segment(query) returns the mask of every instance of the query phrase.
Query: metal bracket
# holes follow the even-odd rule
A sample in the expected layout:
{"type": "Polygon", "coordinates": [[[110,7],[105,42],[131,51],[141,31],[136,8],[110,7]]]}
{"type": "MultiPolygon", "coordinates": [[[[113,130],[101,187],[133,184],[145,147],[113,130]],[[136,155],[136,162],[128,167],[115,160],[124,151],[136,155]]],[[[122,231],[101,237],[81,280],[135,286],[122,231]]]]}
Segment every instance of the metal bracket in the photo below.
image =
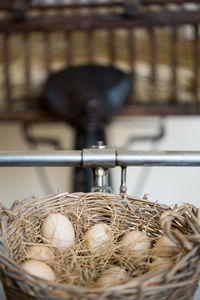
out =
{"type": "Polygon", "coordinates": [[[91,191],[94,192],[101,192],[112,193],[113,191],[111,187],[108,182],[108,169],[104,169],[100,167],[93,169],[93,185],[91,191]]]}
{"type": "Polygon", "coordinates": [[[92,167],[93,175],[93,182],[91,191],[94,192],[103,192],[112,193],[113,191],[109,183],[108,169],[116,166],[116,155],[115,150],[106,148],[102,141],[98,141],[96,145],[91,148],[93,149],[83,149],[83,167],[92,167]]]}
{"type": "MultiPolygon", "coordinates": [[[[105,145],[104,145],[102,141],[98,141],[96,145],[91,148],[93,149],[84,149],[83,152],[83,167],[92,167],[93,171],[93,182],[91,191],[94,192],[103,192],[112,193],[113,191],[111,187],[110,185],[109,187],[108,174],[108,168],[111,168],[116,166],[116,151],[112,149],[107,149],[105,145]]],[[[122,165],[121,170],[121,177],[120,194],[125,195],[127,190],[126,181],[126,167],[122,165]]]]}
{"type": "Polygon", "coordinates": [[[121,181],[120,190],[120,194],[124,195],[125,193],[126,195],[127,188],[126,183],[126,179],[127,171],[126,173],[127,168],[125,167],[121,167],[121,181]]]}
{"type": "Polygon", "coordinates": [[[106,147],[101,141],[96,143],[98,144],[94,146],[90,149],[83,149],[82,154],[82,163],[84,168],[89,168],[87,167],[95,168],[99,167],[106,168],[111,168],[116,166],[116,150],[111,148],[106,148],[106,147]]]}

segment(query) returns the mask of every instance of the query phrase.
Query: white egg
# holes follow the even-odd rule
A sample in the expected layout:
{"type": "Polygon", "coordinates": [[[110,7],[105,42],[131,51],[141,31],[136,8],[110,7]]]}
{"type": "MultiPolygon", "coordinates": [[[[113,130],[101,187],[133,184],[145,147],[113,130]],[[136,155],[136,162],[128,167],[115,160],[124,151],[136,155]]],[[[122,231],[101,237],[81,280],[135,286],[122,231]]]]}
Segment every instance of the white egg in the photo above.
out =
{"type": "Polygon", "coordinates": [[[173,262],[169,260],[155,259],[157,260],[155,260],[151,263],[149,265],[149,271],[157,272],[166,270],[170,269],[173,265],[173,262]]]}
{"type": "Polygon", "coordinates": [[[51,281],[55,281],[56,280],[56,276],[54,272],[51,267],[50,267],[46,264],[43,262],[35,260],[30,260],[21,264],[22,268],[24,269],[32,275],[36,276],[43,279],[51,281]]]}
{"type": "Polygon", "coordinates": [[[163,246],[172,247],[177,247],[177,245],[166,236],[164,235],[160,237],[156,243],[154,247],[156,246],[161,247],[159,246],[165,247],[163,246]]]}
{"type": "Polygon", "coordinates": [[[108,250],[109,245],[111,245],[112,244],[114,239],[114,235],[112,231],[108,225],[103,223],[99,223],[92,226],[88,229],[84,237],[83,245],[87,247],[86,248],[92,253],[100,252],[104,252],[108,250]]]}
{"type": "Polygon", "coordinates": [[[130,231],[123,236],[119,243],[119,248],[121,252],[126,253],[130,252],[133,253],[133,251],[135,255],[142,255],[146,252],[151,248],[151,241],[149,237],[143,232],[139,231],[130,231]]]}
{"type": "Polygon", "coordinates": [[[26,253],[27,258],[31,259],[42,260],[46,260],[54,258],[54,254],[53,253],[48,246],[42,245],[34,245],[27,248],[26,253]]]}
{"type": "Polygon", "coordinates": [[[66,249],[74,244],[75,236],[74,229],[72,224],[67,217],[59,213],[54,213],[56,214],[50,214],[44,221],[41,227],[41,236],[54,246],[59,247],[63,253],[66,249]]]}
{"type": "Polygon", "coordinates": [[[170,240],[167,236],[163,235],[164,236],[161,236],[155,244],[152,250],[152,254],[156,257],[165,258],[170,257],[178,253],[179,250],[176,244],[170,240]]]}
{"type": "Polygon", "coordinates": [[[118,285],[124,282],[128,279],[128,275],[125,270],[117,266],[114,266],[109,269],[103,272],[96,282],[95,286],[98,287],[108,287],[118,285]]]}

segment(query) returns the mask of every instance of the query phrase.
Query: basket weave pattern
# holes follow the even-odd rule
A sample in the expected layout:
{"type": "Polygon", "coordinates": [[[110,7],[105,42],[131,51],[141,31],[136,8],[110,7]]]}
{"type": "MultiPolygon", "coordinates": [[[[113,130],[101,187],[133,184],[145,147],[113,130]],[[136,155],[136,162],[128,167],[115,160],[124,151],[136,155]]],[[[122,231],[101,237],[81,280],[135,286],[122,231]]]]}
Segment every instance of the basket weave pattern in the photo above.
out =
{"type": "Polygon", "coordinates": [[[190,204],[186,204],[172,208],[165,205],[129,196],[124,197],[120,195],[101,193],[77,193],[71,194],[64,193],[47,196],[29,198],[19,202],[15,202],[10,210],[1,207],[0,267],[0,274],[8,300],[21,299],[55,299],[59,300],[76,299],[107,299],[156,300],[173,299],[184,300],[192,299],[197,288],[200,270],[200,219],[199,210],[190,204]],[[126,283],[107,288],[96,288],[93,284],[98,275],[107,265],[115,263],[118,258],[115,246],[104,256],[83,255],[81,242],[88,227],[100,222],[104,222],[108,224],[115,234],[115,242],[128,230],[135,229],[143,231],[150,237],[153,245],[161,235],[166,234],[179,248],[179,252],[173,259],[173,266],[169,269],[164,269],[148,272],[150,258],[137,261],[132,260],[128,257],[122,258],[117,263],[128,270],[130,278],[126,283]],[[24,252],[27,245],[43,242],[40,233],[40,226],[45,217],[54,212],[59,212],[68,216],[74,226],[76,237],[75,245],[66,251],[66,255],[61,255],[58,249],[53,249],[57,259],[50,263],[58,278],[56,282],[47,282],[29,274],[20,267],[20,263],[24,260],[24,252]]]}

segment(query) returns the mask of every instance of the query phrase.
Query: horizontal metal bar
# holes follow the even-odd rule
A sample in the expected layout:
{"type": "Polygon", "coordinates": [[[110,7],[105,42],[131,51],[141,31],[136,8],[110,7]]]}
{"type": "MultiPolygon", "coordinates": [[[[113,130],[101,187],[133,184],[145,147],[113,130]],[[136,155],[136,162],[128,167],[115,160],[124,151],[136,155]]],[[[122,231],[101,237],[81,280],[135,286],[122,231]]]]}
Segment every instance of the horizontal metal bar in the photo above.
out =
{"type": "Polygon", "coordinates": [[[200,166],[200,151],[144,151],[118,150],[117,153],[116,161],[116,165],[121,166],[180,166],[178,167],[185,166],[200,166]]]}
{"type": "Polygon", "coordinates": [[[142,13],[136,18],[125,18],[124,16],[120,15],[92,16],[94,15],[86,16],[55,17],[32,18],[19,23],[4,20],[0,21],[0,32],[12,33],[13,32],[20,32],[45,31],[63,31],[72,30],[113,29],[123,28],[128,29],[136,27],[157,26],[175,25],[190,24],[198,24],[200,19],[200,11],[182,11],[178,12],[151,12],[153,13],[146,12],[142,13]]]}
{"type": "MultiPolygon", "coordinates": [[[[119,1],[101,2],[92,2],[80,3],[82,2],[72,3],[74,2],[63,4],[43,4],[45,3],[37,4],[30,4],[29,10],[30,9],[63,9],[65,8],[76,9],[88,7],[96,8],[97,7],[105,7],[120,6],[120,8],[123,4],[123,1],[119,1]]],[[[153,5],[151,4],[163,5],[171,3],[176,4],[181,4],[186,3],[189,1],[187,0],[141,0],[140,3],[142,5],[153,5]]],[[[0,9],[4,9],[9,10],[12,8],[12,1],[10,0],[1,0],[0,7],[0,9]]],[[[198,3],[199,0],[193,1],[190,0],[191,3],[198,3]]]]}
{"type": "MultiPolygon", "coordinates": [[[[197,106],[192,103],[190,104],[182,104],[177,99],[177,103],[159,103],[160,100],[158,99],[157,103],[143,104],[136,102],[134,104],[130,104],[125,106],[118,111],[117,111],[115,115],[124,117],[124,116],[147,115],[155,116],[170,115],[200,115],[200,106],[197,106]]],[[[63,122],[64,120],[49,111],[29,110],[28,109],[23,111],[17,111],[11,110],[13,111],[0,110],[0,122],[10,121],[33,122],[39,122],[43,123],[48,122],[63,122]]]]}
{"type": "Polygon", "coordinates": [[[16,152],[12,151],[6,152],[0,151],[0,166],[55,166],[80,166],[82,162],[82,152],[77,150],[78,151],[58,151],[48,152],[32,151],[26,152],[20,151],[16,152]]]}
{"type": "Polygon", "coordinates": [[[129,166],[180,166],[178,167],[187,166],[200,166],[200,151],[144,151],[122,150],[108,149],[85,149],[81,151],[75,150],[46,152],[34,151],[27,152],[19,151],[7,151],[9,152],[0,151],[0,166],[5,166],[9,167],[14,166],[61,166],[76,167],[74,166],[92,167],[92,168],[100,166],[107,168],[118,166],[124,167],[129,166]]]}
{"type": "MultiPolygon", "coordinates": [[[[111,2],[86,2],[84,3],[80,2],[72,3],[74,2],[68,3],[64,3],[66,4],[60,3],[50,4],[46,3],[42,3],[30,4],[28,10],[55,10],[72,9],[91,8],[104,8],[117,7],[121,7],[123,3],[118,1],[113,1],[111,2]]],[[[7,1],[4,3],[0,3],[0,9],[6,10],[10,11],[12,8],[12,4],[7,2],[9,0],[5,0],[7,1]]],[[[144,0],[145,3],[145,5],[147,0],[144,0]]],[[[159,1],[157,0],[152,0],[155,1],[159,1]]],[[[181,1],[180,0],[176,0],[179,1],[181,1]]]]}

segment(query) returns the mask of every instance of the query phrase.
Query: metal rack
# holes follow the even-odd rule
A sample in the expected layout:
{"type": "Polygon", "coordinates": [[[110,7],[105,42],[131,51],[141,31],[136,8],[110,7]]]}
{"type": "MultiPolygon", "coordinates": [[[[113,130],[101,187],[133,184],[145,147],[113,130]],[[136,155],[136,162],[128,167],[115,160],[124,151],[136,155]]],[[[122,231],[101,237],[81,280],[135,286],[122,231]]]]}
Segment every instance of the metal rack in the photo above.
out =
{"type": "MultiPolygon", "coordinates": [[[[149,57],[149,96],[142,100],[138,94],[133,92],[127,105],[119,110],[118,115],[125,116],[131,116],[144,114],[149,115],[188,115],[200,113],[199,96],[199,34],[200,13],[199,8],[195,11],[188,11],[182,6],[189,1],[183,0],[142,0],[137,2],[144,8],[136,17],[131,17],[124,12],[124,1],[83,1],[68,1],[68,4],[63,4],[59,1],[54,0],[48,5],[43,5],[43,1],[24,1],[31,4],[26,11],[26,18],[17,23],[13,15],[14,9],[12,0],[1,0],[0,11],[4,16],[0,21],[0,40],[3,75],[2,94],[3,104],[0,110],[0,121],[11,120],[24,122],[37,121],[60,121],[59,117],[49,111],[42,110],[37,104],[36,90],[42,92],[43,86],[38,83],[33,75],[32,51],[34,47],[32,43],[32,34],[39,33],[41,41],[40,47],[44,48],[43,66],[42,71],[47,76],[52,70],[53,62],[51,36],[55,32],[63,34],[63,45],[66,56],[65,66],[73,65],[78,55],[74,49],[74,34],[78,31],[84,34],[85,43],[83,48],[85,55],[85,63],[94,63],[98,57],[95,49],[99,47],[96,43],[95,34],[103,30],[106,36],[106,60],[108,64],[115,65],[118,61],[118,50],[116,46],[118,34],[118,30],[124,30],[126,38],[126,52],[123,56],[127,56],[127,61],[123,60],[124,64],[130,69],[134,83],[137,76],[136,65],[138,55],[136,33],[138,29],[144,30],[148,41],[148,53],[144,55],[149,57]],[[180,56],[179,33],[181,25],[189,25],[192,32],[192,40],[189,44],[191,61],[191,76],[192,80],[190,86],[192,100],[187,99],[187,103],[181,100],[179,84],[179,75],[180,57],[185,52],[183,47],[180,56]],[[163,100],[158,90],[159,72],[158,67],[160,60],[160,39],[157,30],[166,28],[168,36],[167,42],[169,71],[171,78],[169,85],[169,97],[163,100]],[[10,70],[12,63],[12,49],[17,47],[12,42],[16,36],[20,37],[18,46],[24,54],[18,57],[24,73],[22,84],[24,91],[18,100],[10,70]],[[169,11],[166,6],[172,4],[180,5],[178,11],[169,11]],[[150,10],[151,5],[157,5],[161,7],[159,11],[150,10]],[[81,11],[88,11],[85,16],[81,11]],[[97,12],[102,9],[104,14],[97,12]],[[54,13],[53,17],[49,13],[54,13]]],[[[197,0],[188,2],[199,4],[197,0]]]]}
{"type": "Polygon", "coordinates": [[[90,149],[77,150],[55,151],[51,152],[31,151],[27,152],[21,151],[10,151],[8,152],[0,151],[0,167],[9,167],[13,166],[17,167],[36,166],[54,166],[75,167],[92,168],[93,172],[93,184],[92,191],[111,192],[112,190],[110,186],[108,186],[108,169],[118,166],[121,167],[121,180],[120,193],[126,193],[126,168],[129,166],[172,166],[185,167],[191,166],[195,167],[200,166],[200,151],[143,151],[123,150],[99,147],[99,148],[94,147],[90,149]]]}

